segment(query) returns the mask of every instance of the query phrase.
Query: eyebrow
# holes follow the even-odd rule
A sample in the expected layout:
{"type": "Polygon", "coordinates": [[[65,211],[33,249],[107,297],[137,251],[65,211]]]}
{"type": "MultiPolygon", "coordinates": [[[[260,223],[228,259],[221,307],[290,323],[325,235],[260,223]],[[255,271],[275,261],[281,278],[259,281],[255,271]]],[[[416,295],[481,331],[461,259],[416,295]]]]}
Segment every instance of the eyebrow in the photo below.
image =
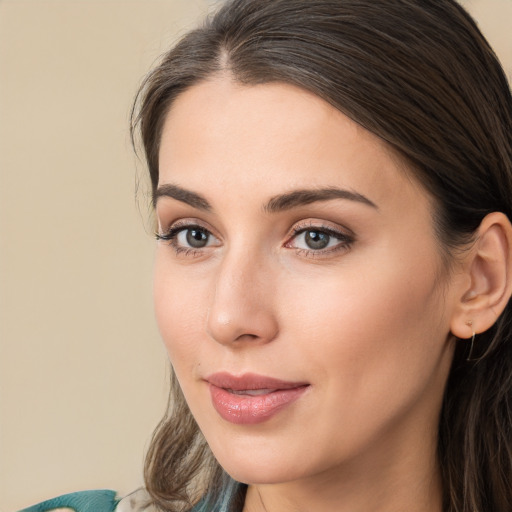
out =
{"type": "Polygon", "coordinates": [[[355,201],[372,207],[378,209],[377,205],[369,199],[363,195],[353,191],[332,187],[319,189],[303,189],[294,191],[276,196],[270,199],[263,209],[267,212],[274,213],[321,201],[326,201],[336,199],[341,199],[355,201]]]}
{"type": "MultiPolygon", "coordinates": [[[[332,187],[317,189],[301,189],[278,195],[271,198],[263,208],[266,213],[274,213],[291,209],[316,202],[338,199],[350,200],[364,204],[373,208],[378,209],[377,205],[369,199],[363,195],[353,191],[332,187]]],[[[212,211],[211,204],[201,195],[173,184],[165,184],[158,187],[153,195],[153,203],[155,206],[159,197],[169,197],[189,205],[200,210],[207,211],[212,211]]]]}
{"type": "Polygon", "coordinates": [[[156,206],[158,198],[163,197],[169,197],[189,205],[195,208],[206,211],[211,211],[211,204],[201,195],[172,184],[165,184],[158,187],[153,194],[153,205],[156,206]]]}

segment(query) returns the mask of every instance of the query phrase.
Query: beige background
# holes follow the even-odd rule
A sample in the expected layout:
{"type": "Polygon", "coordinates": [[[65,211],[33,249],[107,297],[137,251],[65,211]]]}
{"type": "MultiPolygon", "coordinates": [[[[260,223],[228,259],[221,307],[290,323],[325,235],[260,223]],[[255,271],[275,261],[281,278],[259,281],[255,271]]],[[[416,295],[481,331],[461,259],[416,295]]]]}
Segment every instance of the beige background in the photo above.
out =
{"type": "MultiPolygon", "coordinates": [[[[136,178],[144,172],[131,153],[127,130],[130,105],[140,79],[161,52],[215,2],[203,0],[0,0],[0,512],[9,512],[50,496],[81,489],[110,487],[124,494],[140,485],[143,454],[151,432],[164,408],[166,393],[166,360],[153,319],[151,297],[152,237],[146,198],[134,199],[136,178]]],[[[512,76],[511,0],[467,0],[468,5],[512,76]]]]}

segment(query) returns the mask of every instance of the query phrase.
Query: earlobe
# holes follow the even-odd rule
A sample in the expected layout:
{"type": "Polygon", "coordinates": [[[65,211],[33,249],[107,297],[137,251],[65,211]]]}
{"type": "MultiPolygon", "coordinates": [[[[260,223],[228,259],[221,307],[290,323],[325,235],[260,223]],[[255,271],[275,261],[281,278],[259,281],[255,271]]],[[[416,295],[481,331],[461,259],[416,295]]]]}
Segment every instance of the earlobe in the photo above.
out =
{"type": "Polygon", "coordinates": [[[507,216],[499,212],[493,212],[484,218],[478,230],[476,241],[468,253],[464,267],[464,271],[469,279],[464,281],[470,285],[465,287],[459,297],[457,306],[451,322],[451,332],[459,338],[471,339],[474,333],[479,334],[489,329],[495,322],[506,306],[512,294],[512,226],[507,216]]]}

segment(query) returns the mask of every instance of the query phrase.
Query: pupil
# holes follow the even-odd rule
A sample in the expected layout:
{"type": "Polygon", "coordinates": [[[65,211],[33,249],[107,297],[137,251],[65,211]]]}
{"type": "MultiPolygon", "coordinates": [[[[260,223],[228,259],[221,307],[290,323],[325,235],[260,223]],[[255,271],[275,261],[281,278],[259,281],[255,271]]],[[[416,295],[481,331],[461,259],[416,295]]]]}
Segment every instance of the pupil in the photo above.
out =
{"type": "Polygon", "coordinates": [[[308,246],[312,249],[321,249],[325,248],[328,244],[330,240],[330,236],[325,233],[313,231],[307,231],[305,235],[305,241],[308,246]]]}
{"type": "Polygon", "coordinates": [[[203,231],[195,229],[188,230],[186,235],[187,243],[192,247],[197,248],[201,248],[207,245],[208,238],[207,234],[203,231]]]}

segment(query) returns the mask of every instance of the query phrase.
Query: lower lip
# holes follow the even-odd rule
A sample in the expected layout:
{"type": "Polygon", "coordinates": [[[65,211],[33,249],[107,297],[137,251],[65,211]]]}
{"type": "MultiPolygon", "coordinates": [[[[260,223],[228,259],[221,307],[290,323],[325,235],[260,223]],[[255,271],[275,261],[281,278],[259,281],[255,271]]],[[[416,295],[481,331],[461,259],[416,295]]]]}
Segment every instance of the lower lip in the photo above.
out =
{"type": "Polygon", "coordinates": [[[213,405],[218,414],[225,420],[235,424],[240,424],[249,425],[261,423],[269,419],[284,408],[296,401],[306,390],[309,386],[302,386],[295,388],[279,390],[267,394],[255,396],[234,394],[224,389],[210,384],[210,391],[213,405]]]}

